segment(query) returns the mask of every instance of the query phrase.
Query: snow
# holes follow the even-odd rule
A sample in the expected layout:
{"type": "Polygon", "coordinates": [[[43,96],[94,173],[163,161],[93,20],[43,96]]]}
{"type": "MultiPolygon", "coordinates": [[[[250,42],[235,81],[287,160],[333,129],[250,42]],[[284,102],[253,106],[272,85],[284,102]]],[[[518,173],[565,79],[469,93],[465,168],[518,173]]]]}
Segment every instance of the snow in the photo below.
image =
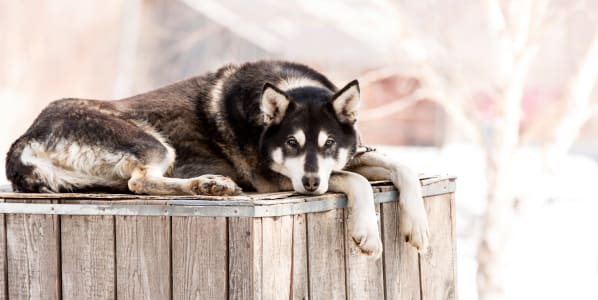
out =
{"type": "MultiPolygon", "coordinates": [[[[514,228],[510,245],[505,251],[506,259],[506,299],[598,299],[598,196],[595,188],[598,183],[598,168],[596,162],[587,156],[572,155],[560,162],[551,162],[551,166],[546,166],[542,148],[525,148],[515,155],[513,162],[517,167],[513,180],[513,188],[522,203],[515,218],[512,222],[514,228]]],[[[477,299],[476,284],[476,248],[480,233],[486,193],[484,155],[480,149],[472,145],[452,144],[440,149],[432,148],[398,147],[378,146],[377,148],[411,166],[419,173],[449,173],[458,177],[456,197],[457,209],[458,294],[461,299],[477,299]]]]}

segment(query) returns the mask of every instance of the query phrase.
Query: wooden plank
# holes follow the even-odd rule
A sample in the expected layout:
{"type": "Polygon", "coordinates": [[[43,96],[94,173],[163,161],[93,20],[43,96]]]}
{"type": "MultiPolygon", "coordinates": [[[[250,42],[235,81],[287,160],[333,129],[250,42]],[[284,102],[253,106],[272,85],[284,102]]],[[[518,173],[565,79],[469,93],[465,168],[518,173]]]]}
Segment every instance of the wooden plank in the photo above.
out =
{"type": "MultiPolygon", "coordinates": [[[[347,279],[347,293],[348,299],[384,299],[383,268],[382,259],[375,260],[362,255],[357,245],[353,242],[348,230],[348,226],[345,226],[345,256],[347,279]]],[[[376,212],[379,217],[379,205],[376,205],[376,212]]],[[[348,216],[347,210],[345,210],[345,221],[348,216]]]]}
{"type": "MultiPolygon", "coordinates": [[[[61,202],[70,204],[56,204],[40,203],[48,200],[38,199],[23,199],[9,203],[0,203],[0,213],[20,214],[83,215],[123,215],[146,216],[200,216],[227,217],[231,216],[240,217],[266,217],[292,215],[324,211],[345,207],[347,202],[344,194],[334,193],[310,197],[298,196],[280,200],[225,200],[217,201],[193,199],[175,200],[150,200],[145,197],[141,197],[137,200],[115,200],[111,202],[106,200],[94,200],[74,198],[61,200],[61,202]]],[[[398,194],[392,186],[374,187],[375,192],[374,196],[376,203],[395,202],[398,194]]],[[[445,180],[423,188],[424,193],[427,189],[429,195],[447,194],[455,188],[454,181],[445,180]]]]}
{"type": "Polygon", "coordinates": [[[250,299],[253,294],[252,290],[253,284],[253,275],[254,266],[251,259],[253,256],[253,241],[255,237],[255,233],[253,229],[253,224],[254,220],[252,218],[238,217],[228,218],[228,260],[229,284],[228,299],[250,299]]]}
{"type": "Polygon", "coordinates": [[[262,218],[255,218],[252,223],[254,236],[253,237],[251,259],[252,259],[253,267],[252,277],[253,299],[262,299],[263,292],[262,288],[263,284],[262,277],[263,273],[262,271],[264,258],[262,254],[263,239],[262,224],[262,218]]]}
{"type": "Polygon", "coordinates": [[[168,205],[169,200],[156,200],[134,199],[120,200],[98,199],[61,199],[60,203],[65,204],[87,204],[91,205],[104,204],[114,205],[115,204],[119,205],[124,204],[143,206],[146,205],[168,205]]]}
{"type": "Polygon", "coordinates": [[[60,199],[107,200],[126,200],[137,199],[149,201],[160,200],[196,200],[219,201],[242,201],[265,200],[270,200],[283,199],[295,194],[291,192],[286,192],[262,194],[244,194],[236,196],[219,196],[197,195],[170,195],[166,196],[162,195],[147,195],[125,194],[91,193],[25,193],[1,192],[0,197],[7,199],[29,199],[33,200],[40,199],[60,199]]]}
{"type": "Polygon", "coordinates": [[[308,276],[307,253],[307,232],[306,215],[304,214],[293,216],[293,241],[292,246],[293,250],[292,257],[292,276],[291,278],[293,287],[291,297],[293,299],[309,299],[309,283],[308,276]]]}
{"type": "Polygon", "coordinates": [[[228,223],[228,299],[262,299],[262,254],[262,218],[230,217],[228,223]]]}
{"type": "MultiPolygon", "coordinates": [[[[8,271],[6,257],[6,250],[7,244],[6,235],[5,218],[5,214],[0,214],[0,299],[8,299],[7,290],[7,273],[8,271]]],[[[4,202],[4,199],[0,199],[0,203],[4,202]]]]}
{"type": "MultiPolygon", "coordinates": [[[[245,195],[237,196],[218,196],[196,195],[169,196],[159,195],[147,195],[125,194],[90,193],[89,194],[77,193],[18,193],[10,192],[8,193],[0,193],[0,197],[7,199],[72,199],[109,200],[126,200],[130,199],[153,200],[165,200],[178,199],[182,200],[186,199],[209,200],[217,201],[224,200],[252,200],[245,195]]],[[[274,197],[280,197],[276,195],[271,195],[274,197]]]]}
{"type": "Polygon", "coordinates": [[[57,216],[45,215],[6,215],[7,243],[8,289],[9,299],[61,299],[59,268],[59,226],[59,220],[57,216]]]}
{"type": "Polygon", "coordinates": [[[110,216],[61,216],[61,252],[62,274],[62,293],[64,298],[69,299],[115,299],[115,279],[114,267],[115,263],[114,242],[114,218],[110,216]]]}
{"type": "Polygon", "coordinates": [[[170,271],[170,222],[169,217],[152,217],[116,216],[116,221],[117,289],[117,299],[169,299],[171,290],[170,271]]]}
{"type": "Polygon", "coordinates": [[[456,262],[455,242],[454,211],[454,194],[445,195],[425,198],[424,201],[428,216],[430,232],[430,250],[424,255],[420,256],[422,299],[456,299],[456,262]]]}
{"type": "Polygon", "coordinates": [[[452,255],[453,279],[452,283],[454,290],[454,296],[453,294],[454,299],[459,299],[458,288],[458,269],[457,260],[458,256],[457,247],[457,227],[456,220],[457,218],[455,192],[449,195],[445,195],[445,198],[448,197],[450,198],[450,205],[451,233],[452,255]]]}
{"type": "Polygon", "coordinates": [[[384,270],[384,290],[386,299],[408,299],[419,300],[421,296],[420,291],[419,256],[415,248],[406,243],[399,233],[399,202],[382,203],[381,211],[383,248],[384,248],[383,256],[384,270]]]}
{"type": "Polygon", "coordinates": [[[344,224],[344,214],[342,209],[337,209],[326,212],[315,213],[307,215],[308,258],[309,272],[309,290],[311,299],[346,299],[345,280],[345,276],[344,245],[345,241],[344,224]]]}
{"type": "Polygon", "coordinates": [[[262,218],[262,250],[261,257],[263,257],[262,266],[262,299],[289,299],[291,294],[292,286],[291,277],[292,279],[292,269],[293,251],[292,247],[293,237],[293,216],[285,216],[283,217],[278,217],[262,218]]]}
{"type": "Polygon", "coordinates": [[[223,299],[227,297],[227,229],[226,218],[220,217],[172,217],[172,252],[173,298],[178,299],[223,299]]]}

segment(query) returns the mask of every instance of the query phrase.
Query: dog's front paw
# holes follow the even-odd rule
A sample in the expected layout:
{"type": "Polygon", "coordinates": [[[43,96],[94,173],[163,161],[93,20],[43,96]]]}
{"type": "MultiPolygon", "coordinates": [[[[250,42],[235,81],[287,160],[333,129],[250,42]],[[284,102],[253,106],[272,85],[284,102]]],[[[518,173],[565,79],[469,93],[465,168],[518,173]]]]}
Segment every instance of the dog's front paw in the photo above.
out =
{"type": "Polygon", "coordinates": [[[223,196],[228,196],[237,195],[241,193],[241,189],[233,180],[228,177],[219,175],[203,175],[196,178],[192,179],[191,184],[191,193],[198,195],[223,196]]]}
{"type": "Polygon", "coordinates": [[[377,224],[375,215],[368,217],[361,217],[349,218],[349,233],[353,241],[355,242],[361,253],[374,259],[378,259],[381,255],[382,251],[382,244],[377,224]]]}
{"type": "Polygon", "coordinates": [[[415,199],[410,199],[407,201],[419,201],[422,205],[404,205],[400,210],[399,230],[401,234],[405,239],[405,241],[415,247],[420,253],[424,253],[428,250],[429,240],[429,232],[426,212],[423,206],[423,201],[420,196],[415,199]]]}

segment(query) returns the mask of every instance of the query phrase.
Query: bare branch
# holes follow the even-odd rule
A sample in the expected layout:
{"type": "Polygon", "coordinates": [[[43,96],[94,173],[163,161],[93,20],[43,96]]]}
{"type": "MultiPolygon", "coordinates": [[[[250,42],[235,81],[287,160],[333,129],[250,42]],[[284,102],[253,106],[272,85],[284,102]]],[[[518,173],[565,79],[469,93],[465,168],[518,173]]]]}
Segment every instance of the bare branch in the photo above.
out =
{"type": "Polygon", "coordinates": [[[397,65],[390,65],[386,66],[366,72],[358,76],[360,85],[365,86],[370,85],[377,81],[383,80],[398,75],[405,74],[405,67],[397,65]]]}
{"type": "Polygon", "coordinates": [[[281,52],[284,43],[281,42],[281,38],[272,32],[255,24],[243,21],[239,15],[229,9],[220,2],[213,0],[184,0],[182,1],[192,8],[200,12],[214,22],[223,26],[238,35],[258,45],[267,51],[275,53],[281,52]]]}
{"type": "Polygon", "coordinates": [[[569,149],[576,139],[582,126],[592,115],[591,93],[598,77],[598,25],[595,30],[594,35],[589,47],[580,64],[576,73],[570,81],[567,91],[565,106],[563,112],[563,116],[556,126],[554,140],[551,145],[556,154],[563,154],[569,149]]]}
{"type": "Polygon", "coordinates": [[[359,119],[364,122],[380,120],[381,119],[402,111],[414,105],[420,101],[426,98],[425,93],[418,89],[417,91],[405,97],[398,99],[387,104],[381,105],[377,107],[365,110],[360,113],[359,119]]]}

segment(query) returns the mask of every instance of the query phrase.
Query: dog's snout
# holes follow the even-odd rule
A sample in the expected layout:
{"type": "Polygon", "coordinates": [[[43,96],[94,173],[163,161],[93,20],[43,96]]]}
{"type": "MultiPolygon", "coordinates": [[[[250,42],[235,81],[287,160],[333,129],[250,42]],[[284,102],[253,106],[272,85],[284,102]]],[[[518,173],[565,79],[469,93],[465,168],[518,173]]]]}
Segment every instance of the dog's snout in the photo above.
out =
{"type": "Polygon", "coordinates": [[[320,182],[320,181],[319,177],[315,176],[303,176],[302,181],[304,187],[306,191],[311,192],[313,192],[317,190],[319,186],[320,182]]]}

